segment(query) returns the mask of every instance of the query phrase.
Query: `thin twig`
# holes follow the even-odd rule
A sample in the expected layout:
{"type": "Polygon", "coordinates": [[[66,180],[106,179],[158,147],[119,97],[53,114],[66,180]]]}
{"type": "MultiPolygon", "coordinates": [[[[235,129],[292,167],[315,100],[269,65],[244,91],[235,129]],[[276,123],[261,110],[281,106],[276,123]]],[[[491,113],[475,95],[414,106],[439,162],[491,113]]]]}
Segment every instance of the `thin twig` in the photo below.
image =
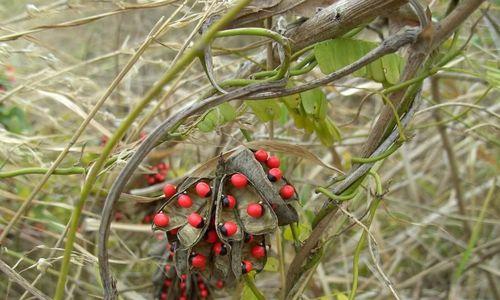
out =
{"type": "Polygon", "coordinates": [[[4,261],[0,260],[0,270],[5,273],[8,277],[9,279],[14,281],[20,285],[34,296],[39,299],[46,300],[50,300],[50,297],[49,297],[33,286],[24,278],[16,272],[9,267],[4,261]]]}

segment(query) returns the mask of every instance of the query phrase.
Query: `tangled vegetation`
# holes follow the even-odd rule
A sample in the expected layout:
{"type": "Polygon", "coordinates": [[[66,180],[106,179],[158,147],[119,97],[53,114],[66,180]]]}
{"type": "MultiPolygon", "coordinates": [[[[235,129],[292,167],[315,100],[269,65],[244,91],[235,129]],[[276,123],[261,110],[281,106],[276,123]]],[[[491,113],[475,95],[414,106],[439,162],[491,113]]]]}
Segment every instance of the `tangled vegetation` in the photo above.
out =
{"type": "Polygon", "coordinates": [[[499,299],[500,256],[498,183],[499,161],[499,52],[498,1],[460,0],[256,0],[46,1],[2,0],[0,6],[0,294],[4,299],[220,299],[499,299]]]}

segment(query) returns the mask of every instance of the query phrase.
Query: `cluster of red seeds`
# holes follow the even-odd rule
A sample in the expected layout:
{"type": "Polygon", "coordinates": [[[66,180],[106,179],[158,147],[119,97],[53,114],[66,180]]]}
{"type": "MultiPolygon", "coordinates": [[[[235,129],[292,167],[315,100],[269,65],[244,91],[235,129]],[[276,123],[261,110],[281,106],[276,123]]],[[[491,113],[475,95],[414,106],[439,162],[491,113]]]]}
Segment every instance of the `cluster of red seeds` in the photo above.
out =
{"type": "Polygon", "coordinates": [[[165,181],[167,174],[168,170],[170,169],[169,165],[163,162],[162,162],[150,168],[151,172],[150,174],[146,174],[145,176],[146,180],[149,185],[153,185],[165,181]]]}
{"type": "MultiPolygon", "coordinates": [[[[211,223],[205,234],[205,242],[213,244],[212,250],[215,255],[225,255],[228,253],[225,245],[220,241],[215,228],[215,224],[211,223]]],[[[227,221],[218,225],[219,231],[226,237],[232,237],[238,230],[238,226],[235,222],[227,221]]],[[[206,266],[207,262],[207,258],[204,254],[192,252],[190,260],[192,267],[203,270],[206,266]]],[[[205,224],[205,220],[200,214],[193,212],[187,216],[187,223],[193,227],[199,229],[203,228],[205,224]]],[[[204,181],[200,181],[195,186],[195,190],[198,196],[205,198],[210,196],[212,192],[210,185],[204,181]]],[[[244,174],[236,173],[231,176],[230,181],[233,186],[240,189],[247,186],[248,180],[244,174]]],[[[167,227],[170,222],[169,216],[162,212],[158,212],[153,219],[153,223],[158,227],[167,227]]],[[[258,218],[262,216],[263,210],[263,205],[256,203],[247,205],[247,213],[254,218],[258,218]]],[[[182,193],[177,196],[177,204],[183,208],[191,208],[193,201],[189,195],[182,193]]],[[[257,259],[265,258],[266,252],[264,245],[253,245],[251,252],[252,256],[257,259]]],[[[236,199],[231,195],[225,195],[222,200],[223,207],[227,209],[234,209],[236,206],[236,199]]],[[[177,194],[177,188],[171,184],[166,184],[163,189],[164,195],[168,199],[177,194]]],[[[252,270],[253,267],[251,262],[247,260],[242,260],[242,272],[246,273],[252,270]]],[[[245,232],[245,242],[250,244],[253,240],[253,236],[245,232]]],[[[176,235],[179,228],[176,228],[169,231],[169,235],[176,235]]]]}
{"type": "MultiPolygon", "coordinates": [[[[184,274],[179,278],[164,278],[163,284],[160,295],[160,300],[164,300],[168,299],[170,293],[177,296],[177,299],[182,300],[188,299],[188,283],[189,281],[190,295],[196,295],[195,297],[190,299],[207,299],[210,295],[210,290],[207,284],[199,272],[198,274],[192,274],[188,279],[188,276],[184,274]]],[[[171,271],[172,266],[169,264],[165,264],[165,274],[173,273],[171,271]]],[[[220,289],[224,286],[223,282],[216,282],[215,286],[220,289]]]]}
{"type": "MultiPolygon", "coordinates": [[[[169,228],[167,232],[168,239],[175,245],[179,243],[177,236],[179,229],[185,224],[196,229],[204,229],[203,239],[195,244],[189,255],[189,261],[191,268],[191,272],[203,274],[211,262],[218,256],[228,255],[229,251],[223,239],[227,242],[227,238],[234,236],[240,229],[238,223],[228,219],[216,225],[214,215],[203,217],[198,211],[200,198],[209,198],[213,193],[211,185],[203,178],[194,184],[194,190],[179,192],[173,184],[164,184],[163,193],[169,203],[175,203],[179,209],[197,209],[191,212],[186,211],[186,218],[183,224],[177,225],[179,221],[172,221],[169,215],[162,210],[152,217],[152,221],[157,228],[169,228]],[[209,222],[208,226],[204,225],[209,222]]],[[[295,194],[295,188],[284,179],[280,167],[280,158],[271,155],[262,148],[254,152],[255,159],[260,162],[266,173],[269,181],[277,184],[281,198],[285,200],[293,198],[295,194]]],[[[247,256],[243,256],[241,262],[241,270],[243,274],[247,273],[256,268],[254,263],[258,263],[257,272],[263,266],[263,262],[267,255],[267,250],[264,235],[255,236],[241,230],[244,238],[244,249],[247,256]]],[[[271,206],[260,201],[248,203],[244,211],[250,218],[259,219],[265,214],[266,206],[271,210],[271,206]]],[[[246,188],[249,184],[248,178],[243,173],[235,173],[230,175],[228,181],[235,194],[237,190],[246,188]]],[[[235,196],[225,193],[219,200],[223,210],[230,210],[238,208],[238,202],[235,196]]],[[[221,288],[224,284],[223,279],[217,279],[216,283],[212,282],[211,284],[221,288]]],[[[172,246],[170,250],[170,259],[173,258],[176,247],[172,246]]]]}
{"type": "MultiPolygon", "coordinates": [[[[280,168],[280,161],[278,157],[269,155],[270,154],[261,148],[254,153],[255,157],[261,164],[266,166],[269,168],[268,173],[268,177],[270,181],[275,182],[279,181],[282,177],[282,173],[280,168]]],[[[287,200],[293,197],[295,193],[295,190],[293,186],[289,184],[284,184],[280,190],[280,194],[283,199],[287,200]]]]}

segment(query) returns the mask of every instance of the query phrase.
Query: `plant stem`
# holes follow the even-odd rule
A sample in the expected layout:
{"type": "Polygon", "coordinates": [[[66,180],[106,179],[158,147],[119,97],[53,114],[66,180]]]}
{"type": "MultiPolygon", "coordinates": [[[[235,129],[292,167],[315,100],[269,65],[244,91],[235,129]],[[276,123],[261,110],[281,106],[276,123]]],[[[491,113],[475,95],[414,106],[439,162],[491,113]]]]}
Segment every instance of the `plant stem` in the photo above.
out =
{"type": "Polygon", "coordinates": [[[372,163],[383,159],[386,158],[395,152],[401,145],[401,143],[395,143],[387,150],[381,154],[373,157],[365,158],[357,157],[353,157],[352,156],[351,161],[355,163],[372,163]]]}
{"type": "Polygon", "coordinates": [[[55,300],[63,300],[66,280],[69,271],[71,254],[82,210],[100,171],[109,155],[128,129],[143,110],[162,90],[166,84],[176,77],[177,73],[194,60],[204,48],[215,36],[219,30],[227,25],[238,13],[242,9],[251,1],[249,0],[241,0],[234,6],[219,20],[211,26],[179,60],[173,65],[147,93],[143,98],[126,117],[106,144],[99,158],[92,167],[85,183],[82,188],[80,199],[76,203],[70,220],[71,224],[68,234],[60,272],[61,274],[58,281],[54,297],[55,300]]]}
{"type": "MultiPolygon", "coordinates": [[[[360,254],[365,244],[368,233],[367,231],[363,231],[354,253],[353,262],[353,280],[351,290],[349,296],[349,300],[353,300],[355,296],[358,284],[359,268],[359,262],[360,254]]],[[[367,226],[366,225],[367,229],[370,229],[371,224],[373,220],[377,209],[380,203],[381,198],[378,195],[372,202],[370,206],[370,213],[367,226]]]]}
{"type": "MultiPolygon", "coordinates": [[[[50,168],[34,167],[26,168],[10,171],[0,172],[0,178],[8,178],[22,175],[37,174],[46,174],[50,168]]],[[[85,168],[81,167],[72,167],[70,168],[58,168],[53,171],[52,175],[65,175],[82,174],[85,172],[85,168]]]]}
{"type": "Polygon", "coordinates": [[[248,286],[253,293],[255,297],[259,300],[265,300],[265,296],[259,291],[254,282],[253,278],[251,278],[249,274],[245,274],[243,277],[247,286],[248,286]]]}

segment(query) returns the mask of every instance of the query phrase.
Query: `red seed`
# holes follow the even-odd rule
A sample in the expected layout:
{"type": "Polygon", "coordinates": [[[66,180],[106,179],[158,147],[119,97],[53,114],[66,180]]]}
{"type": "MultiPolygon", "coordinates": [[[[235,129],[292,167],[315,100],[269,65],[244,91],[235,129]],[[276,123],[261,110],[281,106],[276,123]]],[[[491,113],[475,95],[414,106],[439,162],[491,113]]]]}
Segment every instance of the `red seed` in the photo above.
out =
{"type": "Polygon", "coordinates": [[[158,169],[163,170],[168,170],[169,168],[169,167],[165,162],[161,162],[157,165],[158,169]]]}
{"type": "Polygon", "coordinates": [[[242,264],[242,273],[245,274],[249,272],[253,269],[252,263],[251,262],[247,260],[243,260],[241,266],[242,264]]]}
{"type": "Polygon", "coordinates": [[[114,213],[116,214],[115,215],[114,217],[115,221],[119,221],[123,219],[124,218],[124,214],[122,212],[118,211],[114,213]]]}
{"type": "Polygon", "coordinates": [[[184,208],[190,208],[192,205],[192,199],[186,194],[181,194],[180,196],[179,194],[177,201],[178,205],[184,208]]]}
{"type": "Polygon", "coordinates": [[[150,223],[152,219],[152,215],[151,215],[147,214],[149,215],[144,216],[143,221],[143,223],[150,223]]]}
{"type": "Polygon", "coordinates": [[[212,244],[216,242],[217,242],[218,238],[217,234],[215,230],[209,230],[206,235],[206,240],[207,242],[212,244]]]}
{"type": "Polygon", "coordinates": [[[159,227],[164,227],[168,226],[170,220],[169,216],[165,214],[162,212],[155,214],[153,221],[154,224],[159,227]]]}
{"type": "Polygon", "coordinates": [[[258,149],[254,154],[255,157],[257,161],[262,162],[262,163],[266,162],[269,156],[269,155],[265,150],[261,149],[258,149]]]}
{"type": "Polygon", "coordinates": [[[163,300],[167,300],[168,296],[167,292],[162,292],[161,295],[160,299],[163,300]]]}
{"type": "Polygon", "coordinates": [[[204,255],[200,254],[198,254],[193,257],[192,256],[191,262],[192,266],[196,268],[203,269],[205,268],[207,259],[204,255]]]}
{"type": "Polygon", "coordinates": [[[216,283],[216,287],[219,289],[222,289],[224,287],[224,283],[223,281],[219,279],[216,283]]]}
{"type": "Polygon", "coordinates": [[[163,182],[165,179],[165,175],[161,174],[162,173],[158,173],[154,175],[156,181],[159,182],[163,182]]]}
{"type": "Polygon", "coordinates": [[[187,219],[189,224],[194,227],[199,229],[203,227],[204,225],[204,221],[202,217],[197,213],[194,212],[190,214],[187,219]]]}
{"type": "Polygon", "coordinates": [[[251,252],[252,256],[257,259],[261,259],[265,257],[266,255],[266,251],[265,247],[264,247],[260,245],[254,245],[256,246],[252,247],[251,252]]]}
{"type": "Polygon", "coordinates": [[[211,192],[211,188],[210,187],[207,183],[202,181],[203,182],[198,182],[195,187],[196,193],[201,197],[206,197],[210,196],[211,192]]]}
{"type": "Polygon", "coordinates": [[[165,266],[165,272],[168,273],[171,269],[171,265],[167,264],[165,266]]]}
{"type": "Polygon", "coordinates": [[[271,156],[267,159],[266,164],[269,168],[279,168],[280,164],[280,161],[278,157],[276,156],[271,156]]]}
{"type": "Polygon", "coordinates": [[[199,289],[204,290],[202,289],[206,289],[206,287],[204,283],[203,282],[199,282],[198,285],[199,289]]]}
{"type": "Polygon", "coordinates": [[[235,186],[237,188],[243,188],[248,184],[248,180],[246,176],[240,173],[237,173],[232,175],[230,180],[234,187],[235,186]]]}
{"type": "Polygon", "coordinates": [[[222,243],[220,242],[218,242],[214,244],[213,249],[216,255],[220,255],[223,256],[227,254],[227,250],[226,246],[222,243]]]}
{"type": "Polygon", "coordinates": [[[273,182],[275,182],[281,180],[282,176],[282,173],[280,169],[278,168],[273,168],[269,170],[268,175],[268,179],[273,182]]]}
{"type": "Polygon", "coordinates": [[[168,287],[170,287],[172,284],[172,280],[170,279],[165,279],[164,281],[164,285],[168,287]]]}
{"type": "Polygon", "coordinates": [[[254,238],[252,234],[245,232],[244,235],[244,242],[246,243],[250,243],[252,242],[254,238]]]}
{"type": "Polygon", "coordinates": [[[280,190],[280,194],[283,199],[289,199],[293,197],[295,192],[294,186],[286,184],[280,190]]]}
{"type": "Polygon", "coordinates": [[[223,235],[229,237],[233,235],[237,232],[238,228],[236,223],[229,221],[228,221],[223,224],[224,225],[219,225],[219,229],[223,235]]]}
{"type": "Polygon", "coordinates": [[[177,190],[176,191],[176,186],[167,183],[163,188],[163,191],[164,195],[167,199],[172,197],[172,196],[176,194],[177,190]]]}
{"type": "Polygon", "coordinates": [[[185,290],[187,284],[185,283],[187,282],[181,282],[179,285],[181,290],[185,290]]]}
{"type": "Polygon", "coordinates": [[[254,218],[260,218],[263,214],[264,209],[262,205],[258,203],[252,203],[247,206],[247,214],[254,218]]]}
{"type": "Polygon", "coordinates": [[[156,181],[155,177],[151,175],[147,175],[147,183],[150,185],[152,185],[156,183],[156,181]]]}
{"type": "Polygon", "coordinates": [[[208,291],[205,289],[201,289],[200,294],[200,295],[202,298],[206,298],[208,295],[208,291]]]}
{"type": "Polygon", "coordinates": [[[187,274],[182,274],[181,276],[181,280],[183,280],[183,281],[187,279],[187,274]]]}
{"type": "Polygon", "coordinates": [[[176,235],[178,232],[180,228],[181,227],[176,227],[178,228],[175,228],[169,231],[170,234],[172,235],[176,235]]]}
{"type": "Polygon", "coordinates": [[[177,299],[182,300],[187,300],[187,297],[183,295],[184,296],[181,296],[177,299]]]}
{"type": "Polygon", "coordinates": [[[235,207],[236,203],[236,198],[231,195],[227,195],[223,197],[222,202],[223,207],[229,208],[232,209],[235,207]]]}

